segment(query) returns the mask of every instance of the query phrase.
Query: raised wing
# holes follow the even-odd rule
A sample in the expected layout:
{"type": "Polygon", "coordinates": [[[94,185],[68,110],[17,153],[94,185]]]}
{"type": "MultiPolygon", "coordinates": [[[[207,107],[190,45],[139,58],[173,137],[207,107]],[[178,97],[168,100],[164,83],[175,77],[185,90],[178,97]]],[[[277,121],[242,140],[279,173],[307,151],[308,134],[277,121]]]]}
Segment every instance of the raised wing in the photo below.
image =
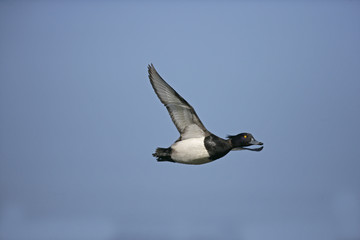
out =
{"type": "Polygon", "coordinates": [[[202,137],[206,136],[210,134],[204,126],[197,115],[193,107],[173,89],[170,85],[165,82],[157,72],[152,64],[148,66],[149,78],[155,92],[159,98],[161,102],[165,105],[176,127],[180,133],[182,140],[190,138],[198,137],[202,137]]]}

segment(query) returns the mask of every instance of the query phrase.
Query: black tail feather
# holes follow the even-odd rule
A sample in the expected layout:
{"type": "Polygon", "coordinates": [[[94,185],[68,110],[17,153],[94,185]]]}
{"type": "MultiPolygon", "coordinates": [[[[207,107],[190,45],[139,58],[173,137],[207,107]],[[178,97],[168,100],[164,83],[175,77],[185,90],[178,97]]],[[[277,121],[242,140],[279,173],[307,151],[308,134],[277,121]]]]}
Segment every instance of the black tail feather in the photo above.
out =
{"type": "Polygon", "coordinates": [[[158,161],[168,161],[173,162],[175,161],[171,159],[171,148],[157,148],[155,152],[155,153],[151,154],[158,159],[156,160],[158,161]]]}

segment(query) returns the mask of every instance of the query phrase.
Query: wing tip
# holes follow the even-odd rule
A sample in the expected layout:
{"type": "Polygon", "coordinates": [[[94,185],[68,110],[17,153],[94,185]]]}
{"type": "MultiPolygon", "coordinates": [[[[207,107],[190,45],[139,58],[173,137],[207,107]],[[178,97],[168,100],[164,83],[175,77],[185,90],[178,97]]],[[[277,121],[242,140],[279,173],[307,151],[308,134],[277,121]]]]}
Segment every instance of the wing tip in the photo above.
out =
{"type": "Polygon", "coordinates": [[[149,64],[148,65],[148,70],[149,72],[153,70],[155,70],[155,68],[153,64],[151,63],[149,64]]]}
{"type": "Polygon", "coordinates": [[[148,64],[148,76],[151,81],[153,80],[153,76],[152,75],[156,73],[156,70],[152,63],[148,64]]]}

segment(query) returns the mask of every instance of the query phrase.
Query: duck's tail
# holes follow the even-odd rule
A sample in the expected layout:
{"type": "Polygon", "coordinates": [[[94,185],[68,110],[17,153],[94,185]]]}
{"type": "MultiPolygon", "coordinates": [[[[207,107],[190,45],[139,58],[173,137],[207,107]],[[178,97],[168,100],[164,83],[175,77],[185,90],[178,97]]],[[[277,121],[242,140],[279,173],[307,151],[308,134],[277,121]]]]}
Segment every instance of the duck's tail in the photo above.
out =
{"type": "Polygon", "coordinates": [[[151,154],[158,159],[156,160],[158,161],[168,161],[173,162],[175,161],[171,159],[171,151],[172,151],[170,147],[168,148],[157,148],[155,152],[155,153],[151,154]]]}

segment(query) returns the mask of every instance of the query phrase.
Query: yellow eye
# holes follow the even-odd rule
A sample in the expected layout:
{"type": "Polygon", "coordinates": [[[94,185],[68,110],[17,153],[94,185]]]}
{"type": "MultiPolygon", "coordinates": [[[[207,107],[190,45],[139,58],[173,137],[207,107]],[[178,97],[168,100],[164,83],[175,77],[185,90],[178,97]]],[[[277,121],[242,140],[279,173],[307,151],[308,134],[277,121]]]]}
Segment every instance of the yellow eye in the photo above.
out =
{"type": "Polygon", "coordinates": [[[247,138],[247,135],[244,135],[244,138],[247,138]]]}

